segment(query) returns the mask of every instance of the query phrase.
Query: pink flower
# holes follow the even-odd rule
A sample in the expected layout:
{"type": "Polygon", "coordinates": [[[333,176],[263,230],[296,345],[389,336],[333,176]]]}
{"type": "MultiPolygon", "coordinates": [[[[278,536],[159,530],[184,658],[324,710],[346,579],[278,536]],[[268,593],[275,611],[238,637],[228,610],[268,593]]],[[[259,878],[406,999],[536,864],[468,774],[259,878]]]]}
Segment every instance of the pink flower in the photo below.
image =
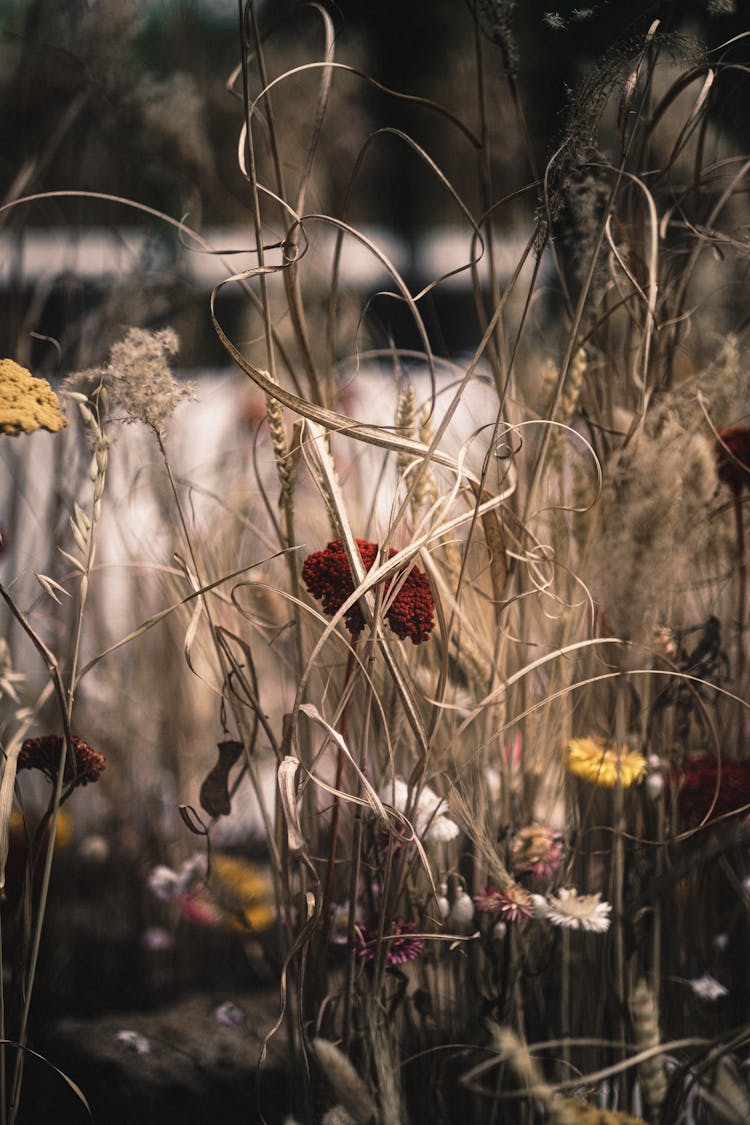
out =
{"type": "MultiPolygon", "coordinates": [[[[386,962],[391,965],[400,965],[415,959],[422,951],[424,944],[424,938],[417,936],[418,928],[416,923],[404,921],[401,917],[396,917],[384,926],[383,939],[386,944],[386,962]]],[[[358,954],[361,959],[370,962],[375,960],[379,927],[378,918],[373,918],[364,926],[358,929],[357,934],[358,954]]]]}
{"type": "Polygon", "coordinates": [[[525,921],[533,916],[534,910],[534,902],[532,896],[521,887],[514,883],[510,883],[498,891],[491,886],[485,887],[480,893],[473,896],[474,905],[478,912],[496,914],[505,921],[518,923],[525,921]]]}
{"type": "Polygon", "coordinates": [[[558,867],[562,857],[562,842],[549,827],[532,825],[522,828],[515,834],[511,846],[511,866],[515,875],[526,874],[538,879],[548,878],[558,867]]]}
{"type": "Polygon", "coordinates": [[[473,896],[474,904],[477,912],[482,913],[498,913],[503,905],[503,899],[500,893],[496,889],[491,886],[487,886],[473,896]]]}
{"type": "Polygon", "coordinates": [[[534,913],[534,902],[532,896],[526,891],[515,883],[510,883],[499,892],[502,901],[499,912],[501,918],[508,922],[520,923],[530,919],[534,913]]]}

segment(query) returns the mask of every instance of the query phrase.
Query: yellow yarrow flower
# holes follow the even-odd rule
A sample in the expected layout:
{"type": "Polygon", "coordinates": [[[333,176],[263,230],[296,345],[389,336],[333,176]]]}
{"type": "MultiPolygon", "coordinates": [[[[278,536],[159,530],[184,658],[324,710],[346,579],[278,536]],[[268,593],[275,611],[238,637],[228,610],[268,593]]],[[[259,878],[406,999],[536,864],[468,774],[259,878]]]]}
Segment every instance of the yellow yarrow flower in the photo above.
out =
{"type": "Polygon", "coordinates": [[[57,396],[46,380],[34,378],[29,371],[10,359],[0,359],[0,432],[13,436],[23,433],[31,433],[40,428],[56,433],[67,425],[67,420],[61,410],[57,396]]]}
{"type": "Polygon", "coordinates": [[[624,748],[620,751],[615,748],[607,746],[602,740],[595,738],[572,739],[568,744],[567,755],[567,768],[569,772],[590,782],[608,788],[615,788],[619,776],[622,786],[626,788],[641,781],[646,772],[647,764],[643,755],[636,751],[631,751],[624,748]]]}

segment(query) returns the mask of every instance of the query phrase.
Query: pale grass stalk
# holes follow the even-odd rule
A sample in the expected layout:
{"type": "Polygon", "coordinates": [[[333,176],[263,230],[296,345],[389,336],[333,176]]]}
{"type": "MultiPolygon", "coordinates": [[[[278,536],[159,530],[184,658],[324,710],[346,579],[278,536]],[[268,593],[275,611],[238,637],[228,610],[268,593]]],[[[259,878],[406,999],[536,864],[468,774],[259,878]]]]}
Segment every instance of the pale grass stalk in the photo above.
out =
{"type": "MultiPolygon", "coordinates": [[[[618,1056],[624,1060],[626,1056],[626,1032],[624,1016],[626,999],[624,927],[625,832],[626,828],[624,794],[621,771],[618,767],[613,797],[613,816],[614,838],[612,859],[613,915],[612,923],[614,943],[614,984],[617,1006],[616,1036],[622,1044],[618,1056]]],[[[616,696],[614,734],[618,757],[618,761],[626,745],[627,731],[627,719],[628,683],[626,675],[615,681],[616,696]]],[[[620,1077],[620,1104],[627,1105],[628,1077],[624,1070],[620,1077]]]]}
{"type": "Polygon", "coordinates": [[[24,1051],[47,904],[66,761],[70,761],[75,769],[71,724],[75,696],[83,621],[96,545],[96,532],[101,510],[108,460],[107,442],[103,427],[108,411],[107,391],[100,385],[95,393],[97,400],[92,411],[87,406],[81,411],[84,423],[91,432],[95,449],[90,471],[93,488],[90,515],[82,519],[77,508],[75,521],[71,520],[77,545],[84,559],[68,556],[80,577],[79,603],[74,628],[74,643],[67,690],[63,691],[63,684],[56,658],[44,644],[2,588],[0,592],[42,656],[52,680],[61,705],[64,734],[54,789],[49,806],[49,836],[45,853],[39,897],[26,973],[24,996],[18,1035],[18,1046],[11,1089],[9,1125],[14,1125],[19,1108],[24,1066],[24,1051]]]}

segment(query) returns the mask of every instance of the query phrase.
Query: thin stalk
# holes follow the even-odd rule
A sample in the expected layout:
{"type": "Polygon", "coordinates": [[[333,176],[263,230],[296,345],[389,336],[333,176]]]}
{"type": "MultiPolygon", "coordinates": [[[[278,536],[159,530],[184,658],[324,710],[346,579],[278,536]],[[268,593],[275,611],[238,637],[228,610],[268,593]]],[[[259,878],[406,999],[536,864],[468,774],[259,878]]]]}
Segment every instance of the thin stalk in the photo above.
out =
{"type": "MultiPolygon", "coordinates": [[[[329,850],[322,910],[324,949],[327,945],[331,925],[330,906],[333,898],[335,865],[340,815],[340,799],[337,792],[334,796],[330,833],[329,850]]],[[[352,677],[356,658],[356,639],[349,650],[343,686],[342,695],[346,694],[352,677]]],[[[343,750],[338,748],[335,788],[339,791],[342,785],[345,756],[343,750]]],[[[348,728],[349,701],[347,699],[340,721],[340,731],[342,738],[346,741],[348,728]]]]}
{"type": "MultiPolygon", "coordinates": [[[[6,1082],[6,1054],[5,1047],[6,1039],[5,1000],[5,989],[0,985],[0,1125],[7,1125],[6,1082]]],[[[0,923],[0,965],[4,964],[3,955],[2,926],[0,923]]]]}
{"type": "Polygon", "coordinates": [[[62,791],[64,770],[67,758],[74,762],[74,755],[68,708],[68,700],[56,658],[34,630],[4,587],[0,584],[0,594],[44,661],[60,706],[64,735],[55,790],[52,800],[52,820],[50,837],[47,849],[37,916],[34,929],[28,973],[25,981],[23,1007],[18,1038],[18,1048],[12,1084],[9,1125],[13,1125],[18,1111],[24,1061],[24,1049],[27,1032],[31,1000],[35,978],[49,886],[58,813],[62,791]]]}
{"type": "Polygon", "coordinates": [[[571,1056],[570,1051],[570,934],[568,929],[563,927],[561,934],[561,979],[560,1002],[560,1027],[561,1053],[563,1068],[563,1078],[570,1073],[571,1056]]]}
{"type": "Polygon", "coordinates": [[[11,1091],[9,1125],[14,1125],[20,1104],[20,1097],[24,1066],[24,1048],[27,1036],[31,1002],[34,986],[51,875],[57,824],[62,795],[65,764],[68,752],[72,753],[72,743],[68,744],[67,738],[63,740],[58,766],[56,783],[49,810],[45,817],[49,816],[49,839],[47,844],[37,913],[32,939],[32,945],[25,985],[24,1003],[18,1037],[19,1046],[11,1091]]]}
{"type": "MultiPolygon", "coordinates": [[[[744,679],[745,666],[744,635],[746,616],[747,590],[747,564],[744,537],[744,523],[741,491],[734,490],[734,508],[737,562],[737,626],[736,649],[736,667],[735,682],[737,691],[741,692],[744,679]]],[[[743,734],[743,723],[741,716],[738,725],[738,754],[742,756],[744,739],[743,734]]]]}
{"type": "MultiPolygon", "coordinates": [[[[253,223],[259,271],[259,280],[268,366],[272,379],[277,382],[275,362],[274,339],[267,281],[265,270],[265,256],[255,153],[253,138],[248,80],[248,69],[249,47],[243,0],[239,0],[239,7],[242,59],[243,102],[245,110],[245,149],[252,200],[253,223]]],[[[251,12],[254,7],[250,4],[251,12]]]]}
{"type": "MultiPolygon", "coordinates": [[[[621,1043],[620,1058],[626,1058],[624,1013],[626,1001],[623,904],[624,894],[625,844],[625,820],[624,797],[620,761],[627,734],[626,702],[627,682],[624,676],[618,682],[615,716],[615,736],[618,761],[617,777],[613,797],[613,811],[614,835],[612,865],[614,961],[615,991],[618,1009],[615,1038],[621,1043]]],[[[627,1096],[627,1074],[624,1070],[620,1078],[620,1104],[625,1105],[627,1096]]]]}

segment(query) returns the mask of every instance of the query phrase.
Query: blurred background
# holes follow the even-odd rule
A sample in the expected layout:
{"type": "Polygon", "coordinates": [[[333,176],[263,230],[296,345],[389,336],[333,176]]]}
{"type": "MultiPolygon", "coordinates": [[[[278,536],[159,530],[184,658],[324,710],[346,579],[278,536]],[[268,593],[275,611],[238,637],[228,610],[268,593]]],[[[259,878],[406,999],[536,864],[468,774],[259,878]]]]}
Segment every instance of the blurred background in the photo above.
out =
{"type": "MultiPolygon", "coordinates": [[[[509,274],[539,201],[534,182],[563,135],[570,112],[595,62],[605,83],[618,72],[618,58],[657,18],[674,36],[674,59],[709,52],[744,31],[741,6],[730,0],[548,6],[543,2],[478,2],[484,33],[480,43],[488,93],[478,102],[474,61],[476,41],[471,4],[445,0],[404,8],[393,0],[373,5],[345,0],[329,8],[336,61],[374,79],[337,69],[304,208],[307,213],[342,215],[385,238],[395,264],[415,290],[455,264],[455,235],[466,222],[454,200],[395,134],[377,130],[403,130],[428,151],[473,215],[480,216],[490,202],[519,193],[495,214],[506,241],[497,269],[509,274]],[[481,158],[468,137],[427,104],[395,98],[385,88],[440,104],[488,142],[481,158]],[[518,123],[514,101],[523,106],[526,136],[518,123]],[[355,163],[364,152],[361,170],[353,182],[355,163]]],[[[242,119],[241,80],[235,73],[240,57],[238,6],[230,0],[8,0],[0,6],[0,197],[4,202],[48,191],[85,191],[118,195],[181,220],[222,249],[251,249],[252,221],[248,189],[238,167],[237,148],[242,119]]],[[[228,270],[185,244],[176,230],[140,209],[84,198],[60,197],[25,204],[0,212],[0,351],[51,375],[99,361],[122,324],[173,325],[183,342],[181,364],[199,369],[225,362],[210,323],[206,295],[228,270]]],[[[315,7],[292,3],[257,4],[269,79],[323,58],[324,25],[315,7]]],[[[274,111],[285,123],[281,161],[292,183],[311,135],[319,69],[300,70],[273,89],[274,111]]],[[[461,352],[476,339],[468,272],[431,293],[421,306],[438,350],[461,352]]],[[[736,81],[728,72],[710,110],[714,123],[740,150],[746,149],[750,127],[736,81]]],[[[414,344],[412,329],[393,302],[379,301],[369,311],[382,339],[414,344]]],[[[357,291],[358,303],[378,290],[379,276],[373,258],[353,251],[344,283],[357,291]]],[[[236,286],[222,295],[225,323],[243,342],[253,336],[236,286]]],[[[261,89],[256,69],[250,66],[251,96],[261,89]]],[[[745,57],[742,39],[724,57],[745,57]]],[[[231,258],[231,268],[246,268],[248,258],[231,258]]],[[[568,249],[561,220],[558,253],[568,249]]]]}

